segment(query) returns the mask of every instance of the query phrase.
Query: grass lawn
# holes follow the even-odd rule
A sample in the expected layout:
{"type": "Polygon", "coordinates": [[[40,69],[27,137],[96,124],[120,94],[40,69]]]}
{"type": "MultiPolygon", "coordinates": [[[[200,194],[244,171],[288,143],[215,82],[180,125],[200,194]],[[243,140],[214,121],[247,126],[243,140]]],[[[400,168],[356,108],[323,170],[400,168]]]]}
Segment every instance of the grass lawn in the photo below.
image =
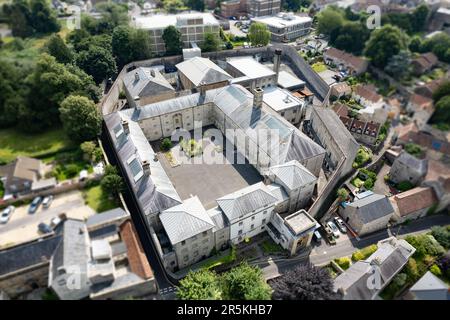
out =
{"type": "Polygon", "coordinates": [[[236,260],[236,251],[235,247],[233,247],[229,250],[229,254],[224,255],[217,258],[212,257],[212,258],[207,259],[204,264],[200,264],[203,269],[211,269],[219,266],[225,264],[230,263],[236,260]]]}
{"type": "Polygon", "coordinates": [[[38,157],[72,147],[73,143],[68,138],[65,134],[62,129],[56,129],[38,134],[30,134],[19,131],[18,129],[11,128],[9,129],[4,129],[0,130],[0,163],[7,163],[15,159],[19,155],[34,157],[38,157]]]}
{"type": "Polygon", "coordinates": [[[269,254],[282,252],[283,250],[280,246],[271,240],[266,240],[261,243],[261,247],[264,253],[269,254]]]}
{"type": "Polygon", "coordinates": [[[104,195],[100,186],[101,185],[97,185],[86,189],[83,192],[83,197],[85,198],[86,204],[98,213],[100,213],[118,207],[118,205],[115,200],[110,199],[105,195],[104,195]]]}
{"type": "Polygon", "coordinates": [[[311,66],[313,70],[317,73],[319,73],[327,70],[327,66],[322,62],[317,62],[315,63],[311,66]]]}

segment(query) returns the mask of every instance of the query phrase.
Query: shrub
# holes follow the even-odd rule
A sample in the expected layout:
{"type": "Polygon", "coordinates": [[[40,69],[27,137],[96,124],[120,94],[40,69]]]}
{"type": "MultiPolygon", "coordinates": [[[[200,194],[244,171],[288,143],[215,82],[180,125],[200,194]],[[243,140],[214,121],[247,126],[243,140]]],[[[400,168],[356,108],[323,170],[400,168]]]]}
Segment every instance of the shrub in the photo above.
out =
{"type": "Polygon", "coordinates": [[[445,250],[436,240],[432,235],[422,234],[421,235],[411,236],[411,235],[406,237],[405,240],[409,243],[416,249],[415,256],[417,257],[426,258],[426,256],[438,257],[444,254],[445,250]]]}
{"type": "Polygon", "coordinates": [[[405,273],[400,273],[394,277],[393,282],[394,285],[399,288],[403,287],[406,284],[407,276],[405,273]]]}
{"type": "Polygon", "coordinates": [[[371,245],[360,250],[355,251],[352,255],[352,260],[356,262],[357,261],[366,259],[378,249],[377,245],[373,244],[375,245],[371,245]]]}
{"type": "Polygon", "coordinates": [[[346,257],[340,257],[342,258],[335,259],[335,261],[343,270],[347,270],[350,266],[351,261],[350,258],[346,257]]]}
{"type": "Polygon", "coordinates": [[[430,267],[430,271],[436,276],[442,276],[442,272],[438,265],[435,264],[430,267]]]}
{"type": "Polygon", "coordinates": [[[413,281],[415,281],[419,279],[420,277],[420,275],[416,260],[414,258],[410,258],[405,268],[405,272],[409,279],[413,281]]]}
{"type": "Polygon", "coordinates": [[[407,143],[405,146],[405,151],[414,156],[419,157],[421,156],[423,152],[422,148],[418,145],[413,143],[407,143]]]}
{"type": "Polygon", "coordinates": [[[370,190],[374,187],[374,183],[372,179],[370,178],[368,178],[364,183],[364,187],[369,190],[370,190]]]}
{"type": "Polygon", "coordinates": [[[339,190],[338,188],[337,195],[341,201],[343,201],[347,199],[349,195],[348,191],[344,188],[340,188],[339,190]]]}
{"type": "Polygon", "coordinates": [[[169,138],[165,138],[161,143],[161,148],[163,151],[167,151],[171,149],[172,147],[172,142],[169,138]]]}
{"type": "Polygon", "coordinates": [[[397,189],[402,192],[412,189],[414,186],[411,182],[407,181],[403,181],[399,183],[396,186],[397,189]]]}
{"type": "Polygon", "coordinates": [[[77,175],[79,171],[79,167],[75,164],[69,164],[65,166],[66,177],[68,178],[72,178],[76,176],[77,175]]]}
{"type": "Polygon", "coordinates": [[[450,226],[442,227],[436,226],[431,229],[431,233],[436,240],[445,248],[450,248],[450,226]]]}

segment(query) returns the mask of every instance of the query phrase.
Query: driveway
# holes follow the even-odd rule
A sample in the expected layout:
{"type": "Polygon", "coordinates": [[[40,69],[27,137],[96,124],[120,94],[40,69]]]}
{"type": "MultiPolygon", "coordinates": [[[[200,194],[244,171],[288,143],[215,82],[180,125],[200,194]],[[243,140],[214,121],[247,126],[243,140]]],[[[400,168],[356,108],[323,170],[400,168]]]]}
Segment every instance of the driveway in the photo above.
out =
{"type": "Polygon", "coordinates": [[[95,211],[86,205],[80,191],[74,191],[56,196],[49,209],[43,209],[41,205],[35,214],[28,214],[28,205],[17,207],[8,223],[0,225],[0,248],[7,246],[14,245],[32,240],[40,237],[41,235],[38,231],[37,227],[39,223],[43,222],[48,224],[52,218],[57,216],[62,213],[66,213],[67,218],[84,219],[96,213],[95,211]]]}

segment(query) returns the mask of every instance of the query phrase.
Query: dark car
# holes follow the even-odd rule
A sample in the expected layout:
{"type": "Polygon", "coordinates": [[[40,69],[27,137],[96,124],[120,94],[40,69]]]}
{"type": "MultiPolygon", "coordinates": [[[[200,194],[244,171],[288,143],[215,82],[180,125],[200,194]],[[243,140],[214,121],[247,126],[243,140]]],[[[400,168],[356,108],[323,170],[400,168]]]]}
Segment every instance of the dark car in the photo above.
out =
{"type": "Polygon", "coordinates": [[[37,197],[33,199],[32,203],[31,203],[29,208],[28,213],[33,214],[35,213],[42,202],[43,201],[42,197],[37,197]]]}
{"type": "Polygon", "coordinates": [[[40,232],[44,234],[51,233],[53,230],[50,226],[45,223],[40,223],[38,226],[39,233],[40,232]]]}
{"type": "Polygon", "coordinates": [[[319,231],[320,230],[316,230],[315,232],[314,230],[313,237],[314,241],[317,243],[321,243],[322,239],[322,237],[319,231]]]}

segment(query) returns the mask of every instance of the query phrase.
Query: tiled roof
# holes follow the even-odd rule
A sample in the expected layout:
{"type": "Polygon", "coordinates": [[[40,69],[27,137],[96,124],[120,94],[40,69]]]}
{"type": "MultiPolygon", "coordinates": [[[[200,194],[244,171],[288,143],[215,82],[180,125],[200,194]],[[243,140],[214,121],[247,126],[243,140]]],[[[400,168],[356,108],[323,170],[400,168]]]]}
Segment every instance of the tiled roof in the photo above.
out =
{"type": "Polygon", "coordinates": [[[377,194],[373,194],[366,197],[357,200],[347,205],[347,207],[354,208],[357,212],[358,217],[365,223],[369,223],[370,222],[378,219],[384,216],[390,215],[394,213],[394,210],[388,198],[384,195],[377,194]]]}
{"type": "Polygon", "coordinates": [[[357,95],[361,97],[374,103],[378,102],[378,101],[382,100],[382,96],[377,93],[375,88],[373,86],[367,85],[359,85],[355,87],[354,92],[357,95]]]}
{"type": "Polygon", "coordinates": [[[430,207],[438,202],[435,194],[432,188],[426,187],[428,188],[417,187],[410,190],[403,192],[392,197],[390,199],[398,208],[399,216],[406,216],[419,210],[430,207]]]}
{"type": "Polygon", "coordinates": [[[419,159],[410,154],[405,151],[402,151],[399,156],[399,157],[394,160],[393,166],[395,166],[396,162],[402,163],[411,169],[413,169],[420,174],[424,176],[426,175],[428,168],[428,160],[426,159],[419,159]]]}
{"type": "Polygon", "coordinates": [[[354,69],[358,69],[362,67],[363,67],[366,62],[365,58],[358,57],[346,52],[332,47],[332,48],[328,49],[325,54],[330,57],[336,59],[343,61],[347,64],[354,69]]]}
{"type": "Polygon", "coordinates": [[[433,100],[427,97],[417,94],[413,94],[410,98],[410,103],[416,107],[430,112],[430,113],[433,112],[433,100]]]}

